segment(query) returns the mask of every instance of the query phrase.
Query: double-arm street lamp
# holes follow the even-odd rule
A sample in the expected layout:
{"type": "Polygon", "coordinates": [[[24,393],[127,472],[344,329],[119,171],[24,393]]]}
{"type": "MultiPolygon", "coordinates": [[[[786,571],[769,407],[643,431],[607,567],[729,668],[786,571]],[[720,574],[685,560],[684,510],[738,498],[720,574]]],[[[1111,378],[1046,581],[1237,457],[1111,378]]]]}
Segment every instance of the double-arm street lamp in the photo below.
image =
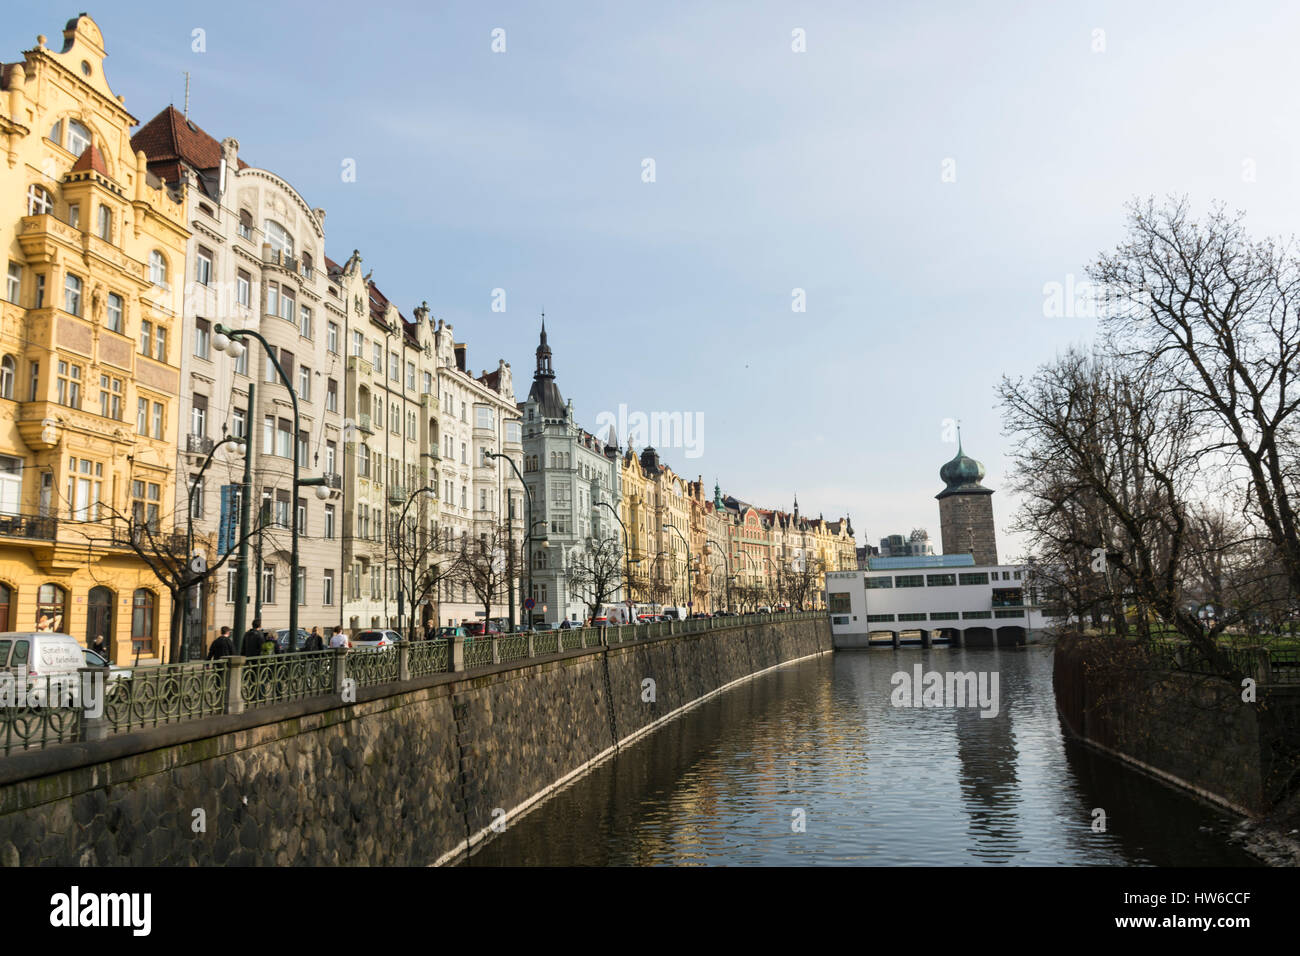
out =
{"type": "Polygon", "coordinates": [[[685,548],[686,558],[685,572],[686,584],[686,590],[688,613],[693,606],[693,600],[691,580],[691,570],[690,549],[689,542],[683,533],[673,524],[666,522],[662,525],[664,529],[674,531],[683,542],[685,548]]]}
{"type": "MultiPolygon", "coordinates": [[[[331,493],[324,476],[301,479],[298,446],[300,427],[298,396],[278,360],[275,350],[260,333],[250,329],[231,329],[219,323],[214,328],[213,347],[236,358],[247,349],[241,339],[251,338],[261,343],[281,382],[289,393],[293,411],[291,525],[290,596],[288,644],[289,652],[295,651],[298,631],[299,583],[299,539],[301,530],[299,526],[297,501],[300,487],[316,487],[316,497],[322,501],[329,498],[331,493]]],[[[247,418],[250,432],[255,418],[255,410],[250,407],[247,418]]],[[[246,539],[241,544],[241,568],[245,567],[246,539]]],[[[243,601],[245,592],[241,591],[236,600],[243,601]]],[[[249,505],[245,502],[240,505],[246,509],[249,505]]]]}
{"type": "MultiPolygon", "coordinates": [[[[525,503],[526,511],[527,533],[525,537],[525,548],[526,594],[525,601],[532,598],[532,556],[531,545],[533,541],[541,541],[544,547],[548,545],[545,534],[539,537],[534,536],[535,524],[532,517],[533,499],[531,488],[524,480],[517,466],[509,456],[503,453],[496,453],[483,449],[484,459],[505,459],[515,474],[525,491],[526,497],[525,503]]],[[[533,623],[533,613],[524,605],[527,625],[531,628],[533,623]]],[[[525,602],[520,601],[522,607],[525,602]]]]}
{"type": "MultiPolygon", "coordinates": [[[[240,446],[247,455],[246,440],[243,436],[228,435],[221,438],[211,448],[189,487],[189,505],[187,519],[187,560],[192,561],[194,552],[194,531],[193,526],[195,494],[202,485],[204,474],[214,459],[217,449],[226,444],[240,446]]],[[[181,662],[189,660],[190,642],[190,600],[186,600],[183,620],[183,638],[181,644],[181,662]]],[[[187,592],[191,591],[193,587],[187,587],[187,592]]]]}

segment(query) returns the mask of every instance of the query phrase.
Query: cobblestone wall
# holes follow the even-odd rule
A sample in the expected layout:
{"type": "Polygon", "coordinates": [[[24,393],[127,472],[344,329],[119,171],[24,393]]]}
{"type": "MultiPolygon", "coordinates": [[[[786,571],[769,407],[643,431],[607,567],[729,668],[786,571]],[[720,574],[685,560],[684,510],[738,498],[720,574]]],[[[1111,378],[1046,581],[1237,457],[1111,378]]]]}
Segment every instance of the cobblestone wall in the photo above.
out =
{"type": "Polygon", "coordinates": [[[449,858],[468,841],[482,839],[552,788],[673,711],[764,669],[832,649],[827,621],[812,620],[715,630],[609,648],[575,651],[549,659],[373,688],[348,705],[306,701],[0,759],[0,863],[8,865],[294,865],[325,864],[422,865],[449,858]]]}

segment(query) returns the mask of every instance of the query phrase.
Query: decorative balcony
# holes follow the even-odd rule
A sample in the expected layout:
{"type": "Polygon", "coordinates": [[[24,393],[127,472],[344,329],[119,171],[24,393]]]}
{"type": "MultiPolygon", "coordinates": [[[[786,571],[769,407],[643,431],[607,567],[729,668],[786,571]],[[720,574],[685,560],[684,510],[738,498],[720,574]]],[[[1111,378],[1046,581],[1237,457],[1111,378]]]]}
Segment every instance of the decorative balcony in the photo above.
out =
{"type": "Polygon", "coordinates": [[[408,494],[407,488],[403,485],[398,485],[390,484],[387,491],[388,501],[394,504],[405,504],[408,494]]]}
{"type": "Polygon", "coordinates": [[[57,533],[57,518],[53,516],[41,516],[14,514],[1,514],[0,519],[0,536],[54,541],[57,533]]]}
{"type": "Polygon", "coordinates": [[[326,487],[337,490],[342,488],[342,475],[335,473],[327,473],[324,475],[326,487]]]}
{"type": "Polygon", "coordinates": [[[361,413],[357,419],[357,425],[358,429],[367,434],[373,434],[373,429],[371,421],[371,417],[369,413],[361,413]]]}
{"type": "Polygon", "coordinates": [[[207,455],[212,451],[214,443],[212,439],[206,436],[191,434],[186,435],[186,447],[187,453],[198,455],[207,455]]]}
{"type": "Polygon", "coordinates": [[[143,523],[132,522],[115,524],[112,529],[111,541],[114,546],[125,547],[137,546],[143,550],[182,556],[188,552],[188,541],[185,534],[175,533],[164,533],[156,529],[149,531],[143,523]]]}

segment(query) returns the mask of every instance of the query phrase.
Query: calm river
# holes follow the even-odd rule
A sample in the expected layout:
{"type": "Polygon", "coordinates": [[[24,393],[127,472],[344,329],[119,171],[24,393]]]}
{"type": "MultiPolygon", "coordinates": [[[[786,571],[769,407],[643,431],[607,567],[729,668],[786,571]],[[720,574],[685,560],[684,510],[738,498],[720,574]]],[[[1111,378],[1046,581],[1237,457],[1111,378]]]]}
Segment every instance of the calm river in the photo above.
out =
{"type": "Polygon", "coordinates": [[[1233,818],[1063,738],[1053,702],[1050,646],[1014,649],[881,649],[837,653],[773,672],[731,690],[650,734],[533,810],[474,854],[466,865],[1112,865],[1253,865],[1253,859],[1225,841],[1233,818]],[[926,670],[997,672],[1001,703],[997,716],[981,717],[978,709],[892,707],[891,675],[921,663],[926,670]],[[1093,830],[1095,808],[1106,811],[1106,832],[1093,830]]]}

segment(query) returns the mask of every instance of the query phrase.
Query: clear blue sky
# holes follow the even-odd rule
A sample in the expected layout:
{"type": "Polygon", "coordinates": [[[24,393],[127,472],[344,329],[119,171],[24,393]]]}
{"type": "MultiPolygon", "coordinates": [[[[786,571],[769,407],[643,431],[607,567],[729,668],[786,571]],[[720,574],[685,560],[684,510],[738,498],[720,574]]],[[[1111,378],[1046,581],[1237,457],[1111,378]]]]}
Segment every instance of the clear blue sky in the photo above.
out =
{"type": "MultiPolygon", "coordinates": [[[[860,541],[924,525],[938,541],[937,470],[956,450],[944,441],[944,419],[962,418],[965,450],[985,463],[991,488],[1003,485],[1005,444],[993,390],[1001,373],[1021,374],[1095,332],[1091,318],[1044,316],[1044,284],[1065,281],[1120,238],[1124,202],[1135,195],[1187,192],[1199,208],[1216,198],[1247,211],[1257,233],[1290,232],[1297,208],[1300,129],[1292,72],[1300,9],[1286,4],[1003,4],[721,3],[589,4],[231,2],[203,7],[140,0],[88,8],[106,35],[108,79],[141,121],[184,96],[183,70],[192,72],[191,117],[215,137],[236,136],[243,159],[281,174],[325,210],[328,254],[341,261],[354,247],[407,316],[421,300],[456,326],[476,371],[511,361],[520,398],[530,384],[539,311],[544,307],[560,388],[589,428],[603,410],[681,411],[703,415],[703,456],[663,450],[673,468],[764,506],[787,506],[796,490],[804,513],[851,514],[860,541]],[[490,311],[494,288],[506,289],[506,313],[490,311]],[[792,289],[806,290],[807,312],[792,312],[792,289]],[[493,29],[505,29],[506,53],[491,52],[493,29]],[[193,29],[205,30],[206,53],[191,52],[193,29]],[[356,160],[357,182],[342,182],[343,160],[356,160]],[[806,53],[791,51],[794,29],[806,30],[806,53]],[[656,182],[641,182],[644,158],[654,158],[656,182]],[[942,182],[944,160],[955,160],[956,182],[942,182]]],[[[43,32],[53,45],[78,8],[41,1],[6,10],[2,59],[12,61],[43,32]]],[[[1015,502],[1005,493],[994,498],[999,527],[1006,527],[1015,502]]]]}

